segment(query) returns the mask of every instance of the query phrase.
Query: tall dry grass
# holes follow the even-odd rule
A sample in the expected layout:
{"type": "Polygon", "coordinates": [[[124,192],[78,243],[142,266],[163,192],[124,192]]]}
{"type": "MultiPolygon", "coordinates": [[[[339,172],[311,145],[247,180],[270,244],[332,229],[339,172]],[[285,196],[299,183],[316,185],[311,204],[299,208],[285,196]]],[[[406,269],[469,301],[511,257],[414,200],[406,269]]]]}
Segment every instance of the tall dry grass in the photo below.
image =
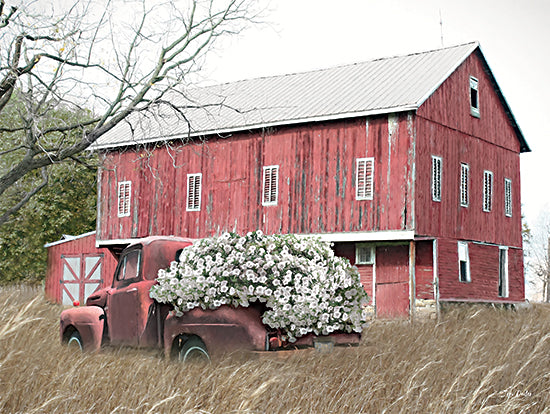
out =
{"type": "Polygon", "coordinates": [[[484,412],[493,413],[550,412],[550,307],[538,306],[517,312],[478,307],[459,308],[449,312],[438,322],[414,323],[375,323],[364,334],[364,343],[356,348],[335,350],[332,354],[317,354],[311,351],[291,353],[272,353],[265,357],[240,355],[225,358],[208,365],[182,365],[164,360],[159,352],[119,348],[103,350],[100,354],[71,354],[58,343],[58,318],[61,308],[45,301],[40,290],[1,288],[0,293],[0,413],[111,413],[400,413],[465,413],[484,412]]]}

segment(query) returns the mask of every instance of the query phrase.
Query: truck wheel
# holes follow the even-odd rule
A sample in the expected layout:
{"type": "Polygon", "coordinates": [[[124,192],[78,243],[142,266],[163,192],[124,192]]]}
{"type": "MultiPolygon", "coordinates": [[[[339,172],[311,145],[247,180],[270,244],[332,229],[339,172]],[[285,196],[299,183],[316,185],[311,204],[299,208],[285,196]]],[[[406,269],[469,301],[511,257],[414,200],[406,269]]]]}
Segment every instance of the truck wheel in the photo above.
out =
{"type": "Polygon", "coordinates": [[[210,358],[207,350],[205,345],[201,339],[197,337],[192,337],[185,342],[179,352],[179,362],[185,362],[198,361],[209,362],[210,358]]]}
{"type": "Polygon", "coordinates": [[[83,348],[82,341],[81,337],[78,331],[75,330],[70,336],[67,343],[68,348],[73,351],[78,351],[82,352],[83,348]]]}

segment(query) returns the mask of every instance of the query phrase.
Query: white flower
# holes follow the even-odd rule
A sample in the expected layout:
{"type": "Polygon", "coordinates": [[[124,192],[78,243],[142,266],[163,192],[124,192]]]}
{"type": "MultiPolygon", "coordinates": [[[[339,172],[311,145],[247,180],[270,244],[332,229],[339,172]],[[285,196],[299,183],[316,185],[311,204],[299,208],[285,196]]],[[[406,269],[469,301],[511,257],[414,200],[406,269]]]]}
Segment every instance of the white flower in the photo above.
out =
{"type": "Polygon", "coordinates": [[[241,237],[227,232],[217,238],[201,240],[185,249],[180,257],[180,262],[171,264],[169,269],[159,270],[157,283],[150,289],[150,297],[162,303],[171,303],[178,315],[197,307],[214,309],[224,304],[247,307],[253,301],[265,302],[266,310],[262,316],[262,321],[274,329],[283,329],[291,342],[310,332],[318,334],[342,330],[347,332],[360,331],[366,320],[364,305],[369,301],[359,281],[357,269],[353,269],[345,259],[335,257],[329,245],[318,238],[297,238],[291,235],[264,236],[260,231],[241,237]]]}

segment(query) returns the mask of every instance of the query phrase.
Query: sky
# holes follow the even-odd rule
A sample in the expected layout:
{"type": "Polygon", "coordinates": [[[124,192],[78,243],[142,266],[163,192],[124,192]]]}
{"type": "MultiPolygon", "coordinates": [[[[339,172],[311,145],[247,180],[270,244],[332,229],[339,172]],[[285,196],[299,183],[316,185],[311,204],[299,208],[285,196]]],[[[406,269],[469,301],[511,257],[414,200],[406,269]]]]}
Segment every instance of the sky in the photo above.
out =
{"type": "Polygon", "coordinates": [[[263,76],[275,75],[305,71],[364,61],[377,58],[418,52],[475,41],[479,41],[486,59],[532,151],[521,155],[522,197],[523,212],[529,225],[533,227],[542,211],[550,209],[550,184],[545,184],[545,179],[550,178],[550,83],[547,76],[550,72],[550,0],[374,0],[273,0],[263,18],[266,23],[249,29],[238,36],[225,41],[207,61],[205,75],[209,80],[218,83],[263,76]]]}

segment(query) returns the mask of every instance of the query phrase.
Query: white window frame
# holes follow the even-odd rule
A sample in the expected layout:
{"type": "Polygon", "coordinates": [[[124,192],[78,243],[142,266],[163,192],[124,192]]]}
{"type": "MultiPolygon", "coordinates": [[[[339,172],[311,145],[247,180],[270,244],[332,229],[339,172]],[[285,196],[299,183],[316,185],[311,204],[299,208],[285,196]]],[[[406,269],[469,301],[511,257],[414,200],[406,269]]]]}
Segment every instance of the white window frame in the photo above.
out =
{"type": "Polygon", "coordinates": [[[431,186],[432,200],[437,202],[441,202],[442,182],[442,167],[443,161],[442,157],[432,155],[431,178],[431,186]]]}
{"type": "Polygon", "coordinates": [[[469,207],[469,165],[466,163],[461,163],[461,167],[460,190],[460,205],[463,207],[469,207]]]}
{"type": "Polygon", "coordinates": [[[508,178],[504,178],[504,191],[505,207],[504,205],[505,212],[505,216],[508,217],[512,217],[512,180],[508,178]]]}
{"type": "Polygon", "coordinates": [[[470,265],[469,251],[468,247],[468,243],[463,241],[458,241],[458,267],[459,281],[462,282],[467,283],[471,282],[470,265]],[[465,273],[463,276],[462,269],[462,262],[465,266],[465,273]]]}
{"type": "Polygon", "coordinates": [[[278,204],[279,175],[279,165],[272,165],[268,166],[264,166],[263,169],[262,192],[262,206],[274,206],[278,204]]]}
{"type": "Polygon", "coordinates": [[[373,200],[374,186],[373,178],[374,178],[374,157],[370,157],[366,158],[356,158],[356,200],[373,200]]]}
{"type": "Polygon", "coordinates": [[[478,79],[470,75],[469,81],[470,101],[470,111],[471,115],[478,118],[480,117],[479,102],[479,98],[478,79]]]}
{"type": "Polygon", "coordinates": [[[187,174],[187,196],[186,211],[201,211],[202,185],[202,173],[195,173],[193,174],[187,174]]]}
{"type": "Polygon", "coordinates": [[[373,265],[375,258],[375,247],[371,244],[367,244],[358,243],[356,246],[355,265],[373,265]]]}
{"type": "Polygon", "coordinates": [[[493,185],[493,172],[489,171],[490,170],[485,170],[483,176],[483,212],[492,212],[493,185]]]}
{"type": "Polygon", "coordinates": [[[509,297],[509,268],[508,251],[508,247],[503,246],[499,246],[499,278],[498,289],[499,297],[505,298],[509,297]]]}
{"type": "Polygon", "coordinates": [[[129,217],[131,208],[131,181],[122,181],[118,183],[118,189],[117,193],[118,199],[118,217],[129,217]]]}

